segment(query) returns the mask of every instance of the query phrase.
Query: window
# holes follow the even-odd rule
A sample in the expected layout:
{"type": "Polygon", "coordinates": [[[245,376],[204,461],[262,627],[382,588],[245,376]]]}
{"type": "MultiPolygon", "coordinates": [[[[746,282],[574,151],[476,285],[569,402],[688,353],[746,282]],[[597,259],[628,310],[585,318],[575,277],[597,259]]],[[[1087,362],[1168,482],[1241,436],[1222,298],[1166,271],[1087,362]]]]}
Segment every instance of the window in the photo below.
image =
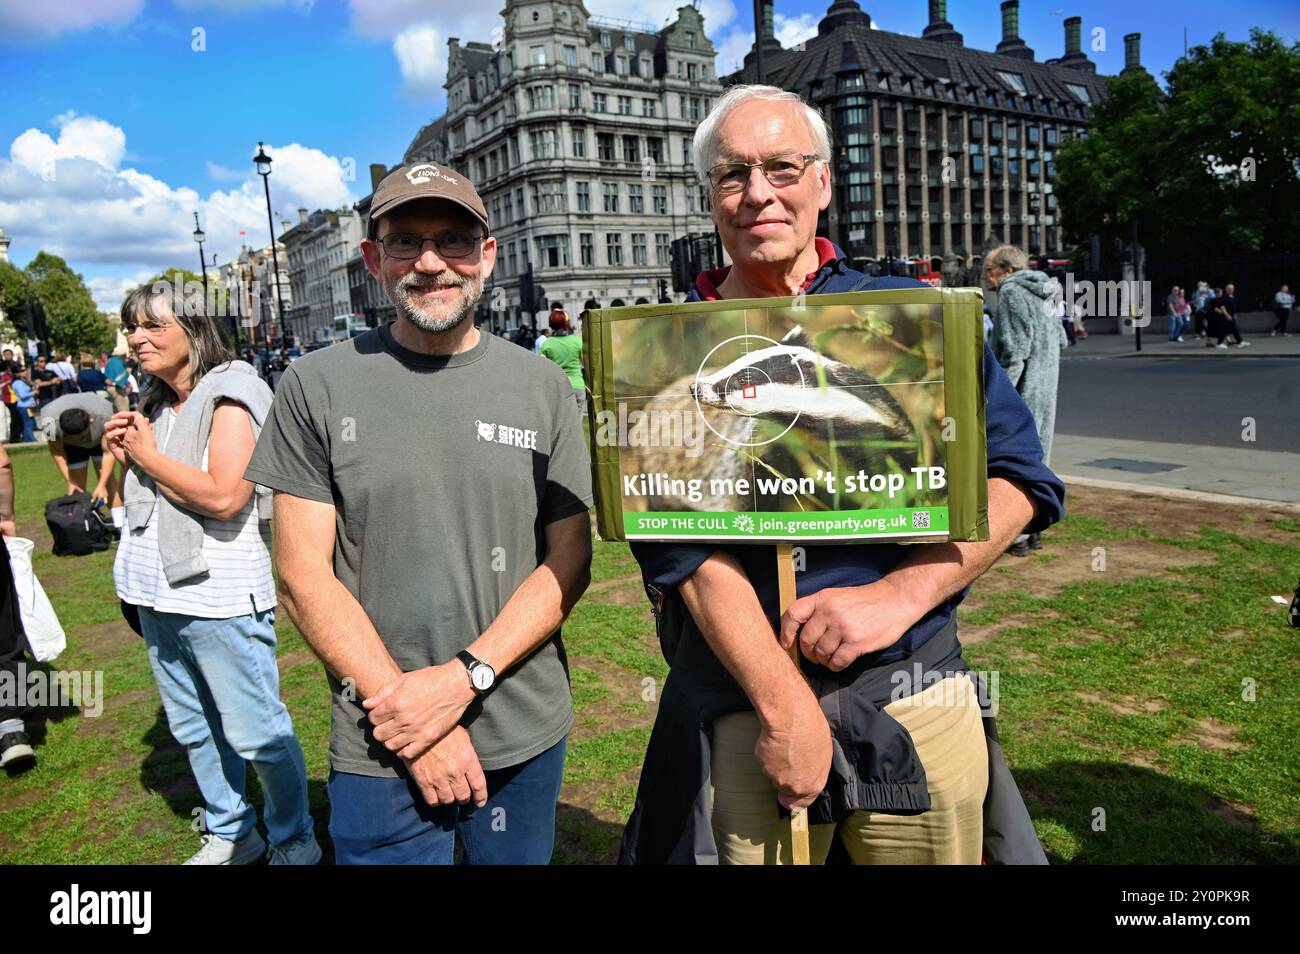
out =
{"type": "Polygon", "coordinates": [[[1040,141],[1040,128],[1036,125],[1031,125],[1026,127],[1027,138],[1027,142],[1032,145],[1037,145],[1040,141]]]}
{"type": "Polygon", "coordinates": [[[597,133],[597,159],[603,162],[612,162],[615,160],[614,151],[614,138],[613,134],[601,133],[597,133]]]}
{"type": "Polygon", "coordinates": [[[510,154],[510,163],[512,167],[519,165],[521,161],[518,135],[512,135],[509,140],[510,154]]]}
{"type": "Polygon", "coordinates": [[[625,162],[632,163],[640,163],[639,144],[638,137],[634,136],[622,136],[623,157],[625,162]]]}
{"type": "Polygon", "coordinates": [[[671,238],[670,233],[655,233],[656,264],[663,266],[669,265],[671,261],[671,238]]]}
{"type": "Polygon", "coordinates": [[[617,96],[618,115],[632,115],[632,98],[629,96],[617,96]]]}
{"type": "Polygon", "coordinates": [[[532,185],[534,214],[542,214],[566,211],[565,190],[563,181],[552,181],[539,183],[532,185]]]}
{"type": "Polygon", "coordinates": [[[577,47],[572,45],[563,45],[563,57],[565,66],[573,67],[577,67],[577,47]]]}
{"type": "Polygon", "coordinates": [[[663,146],[663,141],[657,137],[647,137],[646,143],[647,147],[647,153],[652,160],[657,164],[664,161],[663,146]]]}
{"type": "Polygon", "coordinates": [[[514,222],[514,217],[513,206],[511,193],[507,191],[504,196],[504,222],[514,222]]]}
{"type": "Polygon", "coordinates": [[[600,113],[607,112],[607,95],[603,93],[593,93],[593,107],[595,112],[600,113]]]}
{"type": "Polygon", "coordinates": [[[989,122],[989,140],[992,142],[998,142],[1002,140],[1003,127],[1001,120],[994,120],[989,122]]]}
{"type": "Polygon", "coordinates": [[[530,63],[535,66],[544,66],[546,63],[545,45],[530,46],[530,63]]]}
{"type": "Polygon", "coordinates": [[[558,156],[556,133],[554,129],[533,130],[529,133],[531,154],[534,159],[543,158],[554,158],[558,156]]]}
{"type": "Polygon", "coordinates": [[[552,87],[548,85],[541,87],[529,88],[528,93],[530,111],[537,109],[550,109],[554,108],[554,91],[552,87]]]}
{"type": "Polygon", "coordinates": [[[1048,126],[1046,129],[1046,145],[1056,145],[1058,141],[1057,129],[1053,126],[1048,126]]]}
{"type": "Polygon", "coordinates": [[[584,266],[594,266],[594,260],[593,233],[579,233],[580,245],[580,264],[584,266]]]}
{"type": "Polygon", "coordinates": [[[623,263],[621,233],[606,233],[607,260],[607,264],[611,266],[621,266],[623,263]]]}
{"type": "Polygon", "coordinates": [[[667,187],[656,185],[652,187],[652,194],[653,212],[656,214],[667,214],[667,187]]]}
{"type": "Polygon", "coordinates": [[[984,157],[981,155],[972,154],[970,158],[970,166],[972,175],[983,173],[985,168],[984,157]]]}
{"type": "Polygon", "coordinates": [[[586,136],[584,127],[574,127],[571,132],[571,137],[572,155],[576,158],[585,158],[586,152],[585,153],[586,136]]]}
{"type": "Polygon", "coordinates": [[[701,118],[701,101],[700,97],[690,97],[690,111],[689,118],[693,121],[698,122],[701,118]]]}
{"type": "Polygon", "coordinates": [[[689,62],[687,65],[687,79],[692,82],[697,81],[699,77],[698,70],[698,64],[694,62],[689,62]]]}
{"type": "Polygon", "coordinates": [[[604,66],[604,58],[602,54],[596,50],[591,53],[591,68],[593,73],[602,75],[604,66]]]}
{"type": "Polygon", "coordinates": [[[642,114],[645,117],[650,117],[652,118],[656,116],[656,101],[652,99],[643,99],[642,114]]]}
{"type": "Polygon", "coordinates": [[[540,268],[553,268],[570,265],[568,234],[555,235],[539,236],[537,240],[538,262],[540,268]]]}
{"type": "Polygon", "coordinates": [[[1088,89],[1084,86],[1077,84],[1072,84],[1068,83],[1064,85],[1079,101],[1090,106],[1091,101],[1088,89]]]}
{"type": "Polygon", "coordinates": [[[615,56],[615,63],[616,67],[615,71],[617,75],[626,77],[629,73],[628,62],[628,58],[624,56],[615,56]]]}
{"type": "Polygon", "coordinates": [[[518,274],[516,250],[516,242],[510,242],[507,246],[507,255],[508,269],[507,274],[511,275],[518,274]]]}
{"type": "Polygon", "coordinates": [[[587,213],[591,212],[590,190],[590,183],[585,181],[580,181],[576,183],[576,196],[577,198],[576,211],[580,213],[587,213]]]}
{"type": "Polygon", "coordinates": [[[997,71],[998,75],[1006,85],[1017,93],[1022,96],[1026,95],[1026,89],[1023,75],[1005,71],[997,71]]]}
{"type": "Polygon", "coordinates": [[[602,31],[599,36],[601,46],[607,49],[613,48],[610,34],[606,31],[602,31]]]}
{"type": "Polygon", "coordinates": [[[568,100],[569,109],[576,110],[581,107],[581,87],[577,84],[568,84],[568,91],[569,95],[568,100]]]}
{"type": "Polygon", "coordinates": [[[630,51],[635,51],[635,37],[631,34],[624,34],[623,39],[623,49],[630,51]]]}
{"type": "Polygon", "coordinates": [[[684,137],[682,141],[682,160],[683,164],[689,166],[692,161],[691,155],[692,145],[692,137],[684,137]]]}
{"type": "Polygon", "coordinates": [[[688,31],[685,34],[685,39],[687,47],[692,49],[696,48],[696,37],[694,32],[688,31]]]}
{"type": "Polygon", "coordinates": [[[619,211],[618,206],[618,183],[602,182],[603,198],[603,210],[607,213],[616,213],[619,211]]]}
{"type": "Polygon", "coordinates": [[[643,191],[644,187],[640,184],[629,184],[628,188],[629,200],[629,212],[633,214],[644,214],[645,210],[644,205],[644,195],[643,191]]]}
{"type": "Polygon", "coordinates": [[[644,266],[648,264],[647,256],[646,233],[631,233],[632,264],[637,265],[644,266]]]}
{"type": "Polygon", "coordinates": [[[653,75],[650,61],[648,58],[642,57],[640,60],[641,67],[640,74],[643,78],[649,79],[653,78],[653,75]]]}

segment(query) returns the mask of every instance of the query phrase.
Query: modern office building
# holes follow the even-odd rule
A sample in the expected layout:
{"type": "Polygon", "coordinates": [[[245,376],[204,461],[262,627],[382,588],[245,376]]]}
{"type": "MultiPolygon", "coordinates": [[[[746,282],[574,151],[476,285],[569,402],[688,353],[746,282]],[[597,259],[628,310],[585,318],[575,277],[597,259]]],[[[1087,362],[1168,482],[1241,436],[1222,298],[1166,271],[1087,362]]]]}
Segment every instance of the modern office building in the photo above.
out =
{"type": "MultiPolygon", "coordinates": [[[[920,38],[873,28],[871,17],[853,0],[835,0],[818,26],[818,34],[792,49],[783,49],[773,36],[773,4],[764,5],[760,40],[764,81],[798,93],[822,112],[832,129],[834,200],[822,217],[819,233],[830,237],[858,262],[890,256],[917,258],[975,254],[991,240],[1012,242],[1039,256],[1052,257],[1066,253],[1054,186],[1056,150],[1071,138],[1082,135],[1093,106],[1106,96],[1106,82],[1082,49],[1082,19],[1076,16],[1064,20],[1064,55],[1041,62],[1019,36],[1019,0],[1001,2],[1003,39],[992,52],[970,49],[946,16],[946,0],[929,0],[929,23],[920,38]]],[[[758,81],[758,48],[746,55],[742,69],[721,79],[725,85],[758,81]]],[[[1126,71],[1140,68],[1139,34],[1125,36],[1126,71]]]]}

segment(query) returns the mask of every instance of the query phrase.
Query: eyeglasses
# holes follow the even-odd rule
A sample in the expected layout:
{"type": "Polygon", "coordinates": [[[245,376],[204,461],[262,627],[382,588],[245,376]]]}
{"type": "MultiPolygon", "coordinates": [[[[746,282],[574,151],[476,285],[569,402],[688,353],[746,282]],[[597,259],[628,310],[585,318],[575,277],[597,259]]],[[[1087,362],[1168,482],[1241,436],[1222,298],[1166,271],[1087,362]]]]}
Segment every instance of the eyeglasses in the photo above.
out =
{"type": "Polygon", "coordinates": [[[443,258],[463,258],[473,253],[484,237],[456,231],[448,231],[436,236],[426,238],[410,233],[391,233],[377,240],[389,257],[400,260],[413,260],[420,257],[426,243],[432,242],[438,255],[443,258]]]}
{"type": "Polygon", "coordinates": [[[819,159],[816,155],[784,154],[768,158],[758,163],[746,163],[734,162],[715,165],[707,171],[707,176],[714,192],[721,194],[737,193],[745,189],[750,179],[750,170],[756,167],[760,168],[768,182],[775,187],[784,187],[800,181],[809,164],[819,159]]]}
{"type": "Polygon", "coordinates": [[[123,323],[123,332],[128,335],[134,334],[138,330],[142,331],[149,336],[154,336],[174,326],[176,322],[157,322],[151,320],[138,323],[123,323]]]}

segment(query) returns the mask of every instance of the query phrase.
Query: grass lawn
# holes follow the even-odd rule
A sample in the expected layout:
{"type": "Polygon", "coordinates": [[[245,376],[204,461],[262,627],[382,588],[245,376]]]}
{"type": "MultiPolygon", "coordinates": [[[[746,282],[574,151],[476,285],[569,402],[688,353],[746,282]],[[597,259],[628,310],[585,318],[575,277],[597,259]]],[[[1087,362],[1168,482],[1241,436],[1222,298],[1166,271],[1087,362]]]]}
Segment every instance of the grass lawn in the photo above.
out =
{"type": "MultiPolygon", "coordinates": [[[[1048,853],[1055,863],[1259,863],[1300,862],[1300,760],[1291,744],[1300,733],[1300,693],[1292,676],[1300,636],[1269,596],[1290,593],[1300,572],[1300,522],[1293,513],[1242,508],[1226,511],[1190,503],[1072,488],[1067,521],[1044,536],[1048,548],[1025,559],[1006,557],[978,583],[959,618],[971,666],[998,673],[1001,739],[1048,853]]],[[[81,558],[54,558],[42,517],[44,503],[63,489],[45,450],[13,450],[20,533],[36,541],[35,568],[69,636],[56,668],[103,671],[103,714],[93,718],[74,708],[40,710],[27,719],[39,756],[35,768],[0,780],[0,863],[176,863],[196,849],[195,816],[202,806],[183,752],[168,732],[141,642],[120,619],[111,579],[112,551],[81,558]]],[[[635,566],[626,546],[596,542],[592,586],[565,627],[577,713],[558,816],[556,863],[611,862],[629,810],[665,670],[635,566]]],[[[325,787],[329,707],[323,671],[291,623],[279,620],[281,685],[306,755],[317,834],[329,855],[325,787]]]]}

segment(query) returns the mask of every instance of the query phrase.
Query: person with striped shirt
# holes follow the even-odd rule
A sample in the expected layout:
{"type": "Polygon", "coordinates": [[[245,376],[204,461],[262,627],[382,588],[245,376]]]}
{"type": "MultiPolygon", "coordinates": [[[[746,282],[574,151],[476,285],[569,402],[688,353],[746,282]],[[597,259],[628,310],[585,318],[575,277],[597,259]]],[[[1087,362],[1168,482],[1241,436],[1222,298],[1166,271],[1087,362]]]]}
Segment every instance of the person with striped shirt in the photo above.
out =
{"type": "Polygon", "coordinates": [[[165,295],[146,285],[128,296],[121,310],[123,328],[142,368],[151,378],[140,412],[118,412],[106,425],[106,443],[117,462],[131,469],[123,483],[128,526],[115,557],[114,576],[119,599],[138,608],[142,633],[173,737],[185,747],[205,805],[203,846],[186,864],[248,864],[268,856],[270,864],[315,864],[321,857],[309,811],[304,757],[279,691],[274,623],[277,600],[270,559],[269,507],[243,475],[273,396],[248,364],[235,360],[219,319],[174,314],[165,295]],[[245,796],[245,763],[251,762],[262,784],[270,852],[256,827],[257,813],[245,796]]]}

